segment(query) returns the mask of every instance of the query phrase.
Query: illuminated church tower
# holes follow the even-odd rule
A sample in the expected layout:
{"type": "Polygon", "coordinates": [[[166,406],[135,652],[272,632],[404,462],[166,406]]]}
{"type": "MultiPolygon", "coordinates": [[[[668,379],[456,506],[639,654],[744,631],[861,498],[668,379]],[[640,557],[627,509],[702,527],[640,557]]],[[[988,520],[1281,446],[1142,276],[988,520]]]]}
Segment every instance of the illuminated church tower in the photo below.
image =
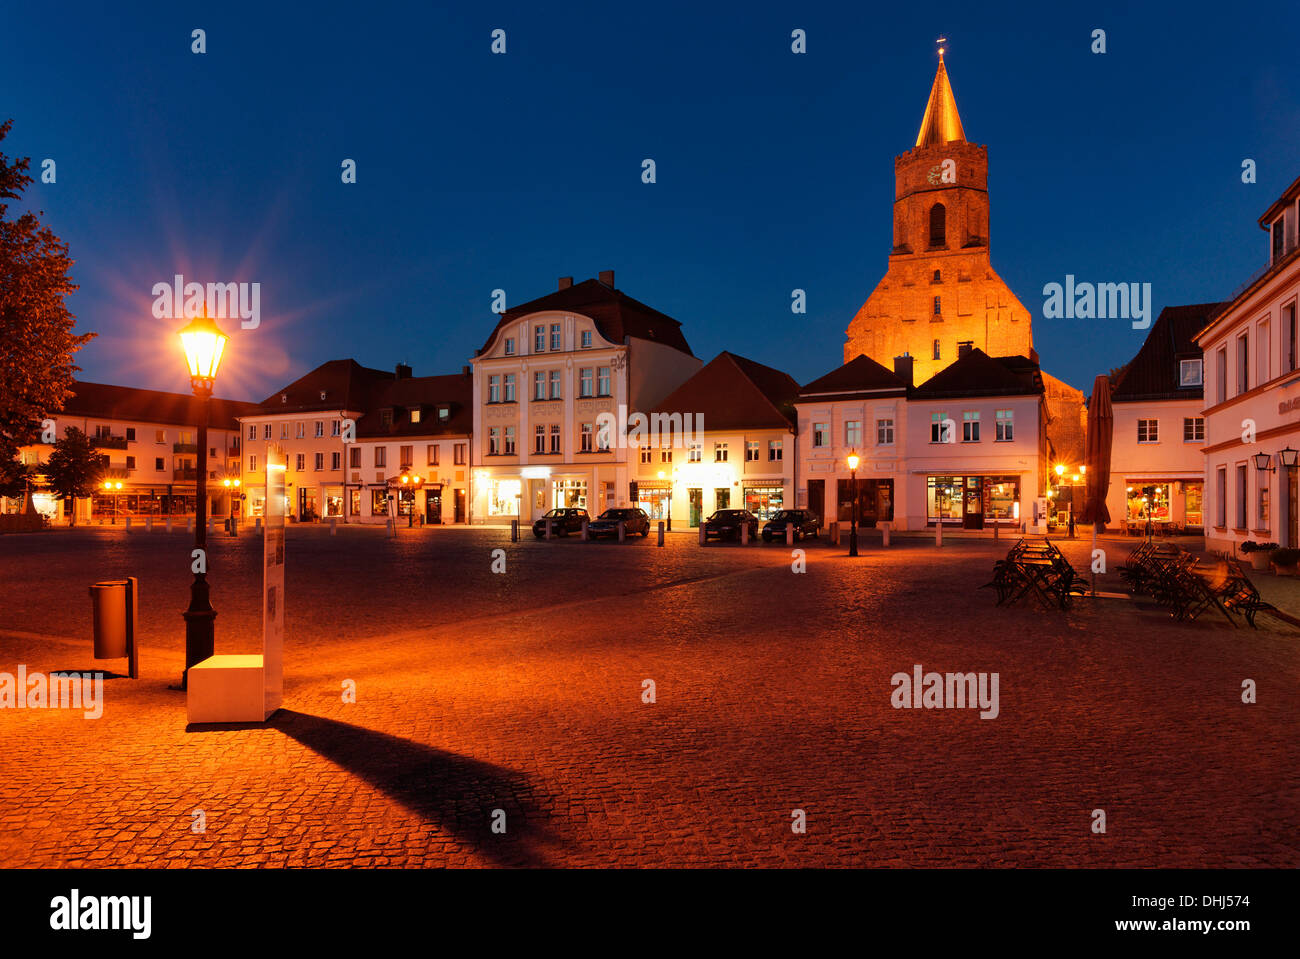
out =
{"type": "Polygon", "coordinates": [[[846,329],[845,363],[861,353],[892,369],[894,357],[907,353],[913,358],[914,380],[918,385],[957,359],[960,345],[968,343],[992,356],[1022,355],[1034,358],[1030,314],[990,265],[987,147],[967,142],[940,48],[938,68],[914,148],[895,159],[895,197],[893,215],[893,244],[886,273],[846,329]]]}

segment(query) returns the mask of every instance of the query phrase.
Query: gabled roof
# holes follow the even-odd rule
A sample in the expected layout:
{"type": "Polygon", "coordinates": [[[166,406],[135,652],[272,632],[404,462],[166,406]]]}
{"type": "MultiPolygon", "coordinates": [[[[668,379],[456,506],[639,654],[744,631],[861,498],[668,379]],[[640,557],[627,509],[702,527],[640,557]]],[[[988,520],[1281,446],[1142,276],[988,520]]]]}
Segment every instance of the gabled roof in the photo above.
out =
{"type": "MultiPolygon", "coordinates": [[[[73,394],[67,399],[61,411],[63,415],[191,426],[197,424],[201,409],[199,400],[191,394],[173,393],[106,384],[74,381],[72,385],[73,394]]],[[[220,429],[238,429],[237,417],[257,412],[257,404],[251,402],[212,398],[209,409],[209,426],[220,429]]]]}
{"type": "Polygon", "coordinates": [[[698,414],[702,416],[704,430],[791,429],[798,423],[793,406],[799,390],[798,384],[786,373],[729,352],[723,351],[659,403],[652,412],[698,414]]]}
{"type": "Polygon", "coordinates": [[[397,378],[395,373],[362,367],[351,358],[326,362],[265,399],[251,415],[318,411],[363,410],[368,408],[372,392],[397,378]]]}
{"type": "Polygon", "coordinates": [[[374,388],[371,400],[357,426],[357,436],[366,438],[432,436],[453,434],[468,435],[472,430],[473,413],[472,398],[472,376],[463,373],[422,377],[403,377],[374,388]],[[380,411],[386,408],[393,410],[393,423],[383,427],[380,411]],[[438,407],[448,406],[451,414],[447,420],[438,420],[438,407]],[[409,411],[418,407],[421,411],[420,423],[411,423],[409,411]]]}
{"type": "Polygon", "coordinates": [[[843,399],[864,393],[904,395],[909,385],[894,372],[863,354],[859,354],[854,359],[805,385],[799,390],[799,401],[843,399]]]}
{"type": "Polygon", "coordinates": [[[971,396],[1003,396],[1040,394],[1044,392],[1044,385],[1038,364],[1030,358],[1022,356],[991,357],[977,348],[973,348],[915,389],[914,395],[919,398],[957,398],[971,396]]]}
{"type": "Polygon", "coordinates": [[[485,352],[499,331],[525,315],[545,311],[570,312],[590,317],[603,337],[612,342],[622,344],[628,336],[665,344],[688,355],[693,355],[677,321],[597,279],[590,279],[507,310],[479,352],[485,352]]]}
{"type": "Polygon", "coordinates": [[[1202,354],[1194,338],[1206,325],[1211,317],[1227,304],[1221,302],[1165,307],[1160,313],[1139,350],[1112,387],[1111,396],[1113,402],[1125,402],[1163,399],[1198,398],[1203,396],[1203,387],[1179,388],[1179,358],[1199,358],[1202,354]]]}
{"type": "Polygon", "coordinates": [[[939,146],[952,141],[965,141],[965,136],[941,52],[938,67],[916,142],[915,147],[939,146]]]}

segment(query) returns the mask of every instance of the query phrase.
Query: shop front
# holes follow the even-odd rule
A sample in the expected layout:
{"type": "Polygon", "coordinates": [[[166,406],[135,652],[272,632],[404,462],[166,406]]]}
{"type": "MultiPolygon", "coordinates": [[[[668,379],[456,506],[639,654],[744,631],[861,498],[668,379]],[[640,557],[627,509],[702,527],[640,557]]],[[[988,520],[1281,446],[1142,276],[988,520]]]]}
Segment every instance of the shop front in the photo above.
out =
{"type": "Polygon", "coordinates": [[[670,514],[672,501],[672,485],[666,481],[642,481],[631,483],[630,501],[646,512],[652,521],[667,520],[670,514]]]}
{"type": "MultiPolygon", "coordinates": [[[[1193,480],[1138,478],[1125,478],[1125,514],[1122,520],[1130,530],[1144,531],[1149,523],[1155,533],[1188,530],[1199,533],[1203,528],[1203,506],[1204,484],[1202,479],[1193,480]]],[[[1261,508],[1267,513],[1267,492],[1261,508]]]]}
{"type": "Polygon", "coordinates": [[[744,490],[744,508],[758,517],[760,521],[770,520],[787,505],[784,486],[769,482],[745,481],[744,490]]]}
{"type": "Polygon", "coordinates": [[[881,522],[894,522],[894,484],[893,479],[839,477],[837,481],[837,510],[836,517],[841,524],[852,523],[854,491],[856,485],[858,503],[857,524],[863,527],[874,527],[881,522]]]}
{"type": "Polygon", "coordinates": [[[926,481],[927,511],[927,526],[934,526],[941,522],[945,525],[977,530],[994,526],[1019,526],[1020,477],[1016,475],[976,475],[928,475],[926,481]]]}

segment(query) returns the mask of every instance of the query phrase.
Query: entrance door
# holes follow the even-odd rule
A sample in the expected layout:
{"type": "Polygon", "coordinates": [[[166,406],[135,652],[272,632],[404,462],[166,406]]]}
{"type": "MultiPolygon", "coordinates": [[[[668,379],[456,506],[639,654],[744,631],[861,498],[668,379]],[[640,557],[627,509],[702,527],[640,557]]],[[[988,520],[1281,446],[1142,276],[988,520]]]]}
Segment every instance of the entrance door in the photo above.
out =
{"type": "Polygon", "coordinates": [[[966,482],[963,513],[963,528],[979,530],[984,529],[984,518],[983,499],[981,481],[979,477],[967,477],[966,482]]]}
{"type": "Polygon", "coordinates": [[[808,509],[821,521],[825,523],[824,501],[825,497],[825,479],[808,480],[808,509]]]}
{"type": "Polygon", "coordinates": [[[702,519],[702,488],[688,488],[689,508],[689,524],[691,528],[698,528],[702,519]]]}
{"type": "Polygon", "coordinates": [[[298,521],[305,522],[316,518],[316,504],[315,489],[301,488],[298,491],[298,521]]]}
{"type": "Polygon", "coordinates": [[[461,489],[454,490],[454,523],[465,523],[465,518],[466,506],[465,491],[461,489]]]}
{"type": "Polygon", "coordinates": [[[425,518],[426,524],[441,524],[441,488],[426,488],[426,514],[425,518]]]}
{"type": "Polygon", "coordinates": [[[720,510],[729,508],[730,492],[729,488],[715,488],[715,509],[720,510]]]}

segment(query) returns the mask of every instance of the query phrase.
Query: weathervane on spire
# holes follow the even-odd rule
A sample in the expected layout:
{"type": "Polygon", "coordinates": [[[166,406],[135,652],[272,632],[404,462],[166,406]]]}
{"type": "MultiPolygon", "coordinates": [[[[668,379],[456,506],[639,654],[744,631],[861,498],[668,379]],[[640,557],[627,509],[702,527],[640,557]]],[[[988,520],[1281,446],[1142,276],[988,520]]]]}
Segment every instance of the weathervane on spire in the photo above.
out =
{"type": "Polygon", "coordinates": [[[946,37],[941,36],[935,41],[938,45],[938,53],[940,61],[943,61],[944,51],[944,45],[947,42],[946,37]]]}

